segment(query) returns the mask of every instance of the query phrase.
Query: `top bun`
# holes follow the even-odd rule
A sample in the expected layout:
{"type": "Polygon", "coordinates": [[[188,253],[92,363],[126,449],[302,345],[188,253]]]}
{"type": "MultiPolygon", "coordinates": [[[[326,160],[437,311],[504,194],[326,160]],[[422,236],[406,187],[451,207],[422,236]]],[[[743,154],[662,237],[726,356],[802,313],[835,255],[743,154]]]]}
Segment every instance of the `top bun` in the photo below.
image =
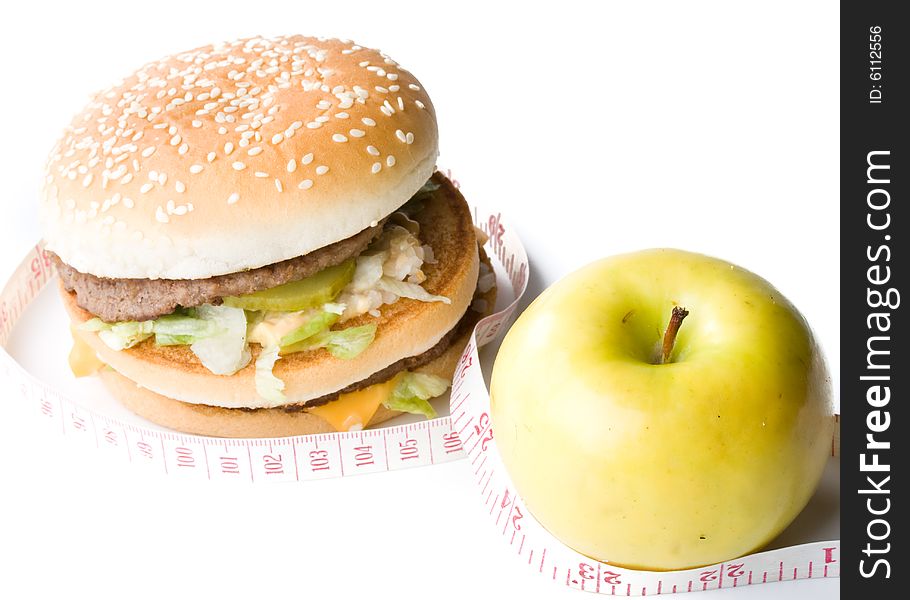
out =
{"type": "Polygon", "coordinates": [[[434,106],[416,78],[384,54],[343,40],[289,36],[268,39],[254,38],[199,48],[149,63],[113,87],[99,93],[71,123],[49,157],[41,211],[47,247],[75,269],[104,278],[199,279],[254,268],[299,256],[353,235],[393,212],[418,190],[433,172],[439,148],[434,106]]]}

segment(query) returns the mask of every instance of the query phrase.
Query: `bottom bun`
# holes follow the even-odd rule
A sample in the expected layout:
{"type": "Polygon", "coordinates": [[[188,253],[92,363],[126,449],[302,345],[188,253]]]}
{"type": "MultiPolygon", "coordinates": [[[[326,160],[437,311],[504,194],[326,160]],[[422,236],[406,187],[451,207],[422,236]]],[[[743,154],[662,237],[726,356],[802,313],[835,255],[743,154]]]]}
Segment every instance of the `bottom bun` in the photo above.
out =
{"type": "MultiPolygon", "coordinates": [[[[232,438],[247,437],[282,437],[335,432],[334,428],[326,420],[305,410],[287,411],[281,408],[245,409],[233,409],[186,403],[163,396],[140,386],[111,368],[102,368],[98,374],[110,393],[132,412],[156,424],[183,432],[207,436],[232,438]]],[[[413,371],[435,375],[451,380],[462,351],[467,344],[472,330],[458,337],[441,356],[413,371]]],[[[380,405],[367,427],[371,427],[402,414],[380,405]]]]}

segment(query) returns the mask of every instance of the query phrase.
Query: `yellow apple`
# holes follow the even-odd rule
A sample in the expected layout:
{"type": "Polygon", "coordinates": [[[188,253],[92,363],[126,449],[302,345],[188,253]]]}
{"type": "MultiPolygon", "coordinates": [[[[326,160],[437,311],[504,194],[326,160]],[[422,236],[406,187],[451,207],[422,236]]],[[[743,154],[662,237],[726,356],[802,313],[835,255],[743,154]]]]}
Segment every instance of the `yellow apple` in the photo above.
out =
{"type": "Polygon", "coordinates": [[[753,273],[722,260],[678,250],[657,249],[603,259],[568,275],[541,294],[511,327],[496,358],[491,381],[491,421],[501,456],[519,494],[542,525],[573,549],[596,559],[631,568],[662,570],[689,568],[729,560],[761,548],[783,530],[805,506],[817,485],[829,454],[833,428],[830,382],[822,354],[804,317],[773,286],[753,273]]]}

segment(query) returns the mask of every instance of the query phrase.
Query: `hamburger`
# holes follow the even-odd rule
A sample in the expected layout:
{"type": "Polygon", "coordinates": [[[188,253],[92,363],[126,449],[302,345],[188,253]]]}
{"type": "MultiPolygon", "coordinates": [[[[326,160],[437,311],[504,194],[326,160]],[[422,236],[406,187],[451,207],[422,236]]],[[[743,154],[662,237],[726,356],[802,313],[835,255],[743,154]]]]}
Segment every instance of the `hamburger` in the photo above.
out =
{"type": "Polygon", "coordinates": [[[181,431],[223,437],[269,437],[361,429],[406,412],[435,416],[429,400],[445,392],[473,325],[494,307],[496,281],[463,196],[446,176],[436,171],[438,136],[434,106],[420,82],[386,55],[344,40],[290,36],[246,39],[198,48],[152,61],[94,97],[65,130],[48,159],[41,209],[45,245],[57,267],[62,301],[71,319],[74,344],[69,363],[76,375],[97,374],[118,401],[147,420],[181,431]]]}

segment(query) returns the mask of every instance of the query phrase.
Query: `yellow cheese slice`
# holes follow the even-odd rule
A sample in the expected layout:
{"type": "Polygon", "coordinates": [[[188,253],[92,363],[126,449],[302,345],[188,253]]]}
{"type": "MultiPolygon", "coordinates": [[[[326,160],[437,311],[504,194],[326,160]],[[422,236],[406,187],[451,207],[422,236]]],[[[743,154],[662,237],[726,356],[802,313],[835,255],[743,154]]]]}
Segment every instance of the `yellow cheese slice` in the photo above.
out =
{"type": "Polygon", "coordinates": [[[380,406],[384,402],[391,396],[402,374],[400,373],[388,381],[370,386],[361,390],[340,395],[338,399],[324,405],[307,409],[307,411],[324,419],[328,422],[338,431],[347,431],[361,429],[366,426],[380,406]]]}
{"type": "Polygon", "coordinates": [[[75,377],[81,377],[93,374],[106,364],[98,358],[94,350],[85,342],[81,338],[71,325],[71,333],[73,340],[73,345],[68,358],[69,365],[75,377]]]}

